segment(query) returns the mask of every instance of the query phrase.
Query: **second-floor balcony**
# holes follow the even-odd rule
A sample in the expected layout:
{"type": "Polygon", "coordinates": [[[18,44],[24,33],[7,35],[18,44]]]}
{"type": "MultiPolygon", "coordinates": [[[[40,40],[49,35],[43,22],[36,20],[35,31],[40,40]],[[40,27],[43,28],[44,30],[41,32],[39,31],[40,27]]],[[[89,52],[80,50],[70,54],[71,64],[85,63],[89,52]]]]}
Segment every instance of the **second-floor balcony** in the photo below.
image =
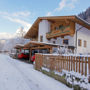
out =
{"type": "Polygon", "coordinates": [[[46,33],[46,38],[49,39],[58,37],[68,35],[72,34],[72,32],[71,31],[67,29],[68,30],[54,30],[51,32],[46,33]]]}
{"type": "Polygon", "coordinates": [[[53,31],[52,29],[51,32],[46,33],[46,38],[49,39],[58,37],[63,36],[70,35],[74,35],[75,31],[75,30],[74,26],[73,29],[71,25],[64,26],[62,25],[58,26],[60,27],[56,27],[53,31]]]}

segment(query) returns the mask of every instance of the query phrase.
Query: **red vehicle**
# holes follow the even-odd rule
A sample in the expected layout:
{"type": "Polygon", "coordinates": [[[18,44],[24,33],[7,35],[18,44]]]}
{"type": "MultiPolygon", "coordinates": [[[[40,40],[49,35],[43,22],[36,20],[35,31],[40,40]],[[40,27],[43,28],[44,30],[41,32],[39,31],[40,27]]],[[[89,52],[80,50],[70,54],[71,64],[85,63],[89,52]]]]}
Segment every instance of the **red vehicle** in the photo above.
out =
{"type": "Polygon", "coordinates": [[[21,59],[28,59],[29,57],[30,56],[23,53],[19,53],[21,54],[18,54],[18,58],[21,59]]]}
{"type": "Polygon", "coordinates": [[[35,60],[35,55],[34,55],[31,57],[31,61],[34,62],[35,60]]]}
{"type": "Polygon", "coordinates": [[[32,50],[31,62],[34,62],[35,60],[35,53],[49,53],[47,49],[39,49],[41,50],[37,49],[39,50],[32,50]]]}
{"type": "Polygon", "coordinates": [[[36,50],[32,51],[31,63],[32,62],[36,61],[35,60],[35,53],[39,53],[37,52],[39,51],[36,50]]]}
{"type": "Polygon", "coordinates": [[[23,49],[25,50],[20,50],[19,55],[18,53],[18,58],[21,59],[29,59],[29,50],[23,49]]]}

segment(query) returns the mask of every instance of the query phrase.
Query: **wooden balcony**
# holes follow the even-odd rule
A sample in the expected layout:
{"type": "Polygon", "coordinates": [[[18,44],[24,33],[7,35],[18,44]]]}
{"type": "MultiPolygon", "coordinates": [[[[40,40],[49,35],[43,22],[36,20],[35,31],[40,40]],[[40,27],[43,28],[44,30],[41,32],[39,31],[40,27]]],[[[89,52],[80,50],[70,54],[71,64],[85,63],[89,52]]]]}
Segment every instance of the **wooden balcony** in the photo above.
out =
{"type": "Polygon", "coordinates": [[[59,37],[61,36],[72,35],[75,33],[71,31],[73,30],[67,29],[64,30],[54,30],[51,32],[49,32],[46,34],[46,38],[49,39],[59,37]]]}

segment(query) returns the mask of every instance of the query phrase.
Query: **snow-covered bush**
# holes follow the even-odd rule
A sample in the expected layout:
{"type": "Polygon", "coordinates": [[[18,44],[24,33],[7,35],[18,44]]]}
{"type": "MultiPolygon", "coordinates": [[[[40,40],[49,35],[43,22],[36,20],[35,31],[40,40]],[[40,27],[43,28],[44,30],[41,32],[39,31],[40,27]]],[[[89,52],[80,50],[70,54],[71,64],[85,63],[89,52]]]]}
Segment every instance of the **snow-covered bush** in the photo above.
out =
{"type": "Polygon", "coordinates": [[[72,86],[77,85],[81,87],[82,88],[86,89],[90,89],[90,83],[88,83],[88,75],[87,77],[83,75],[80,74],[80,73],[72,71],[69,72],[65,70],[63,70],[62,73],[63,73],[67,76],[65,78],[68,83],[72,84],[72,86]]]}
{"type": "Polygon", "coordinates": [[[64,46],[60,47],[60,45],[57,50],[57,53],[62,55],[63,54],[73,54],[72,50],[67,48],[69,47],[68,46],[64,46]]]}
{"type": "MultiPolygon", "coordinates": [[[[70,72],[65,70],[62,70],[62,72],[54,71],[53,72],[54,74],[60,76],[62,79],[64,76],[64,80],[65,79],[67,84],[74,88],[82,88],[82,90],[84,89],[89,90],[90,88],[90,83],[88,81],[88,75],[87,77],[83,75],[81,75],[81,74],[77,72],[71,71],[70,72]]],[[[50,69],[46,68],[47,67],[42,67],[42,71],[43,70],[47,72],[50,73],[50,69]]],[[[58,80],[58,79],[57,78],[57,80],[58,80]]]]}

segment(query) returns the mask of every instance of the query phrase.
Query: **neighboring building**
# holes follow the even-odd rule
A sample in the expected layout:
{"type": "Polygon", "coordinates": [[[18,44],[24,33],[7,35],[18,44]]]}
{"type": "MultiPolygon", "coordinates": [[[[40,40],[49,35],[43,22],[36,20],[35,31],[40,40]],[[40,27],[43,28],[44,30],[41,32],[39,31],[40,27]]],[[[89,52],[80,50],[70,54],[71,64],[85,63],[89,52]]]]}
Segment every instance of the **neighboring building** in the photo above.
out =
{"type": "Polygon", "coordinates": [[[39,17],[34,23],[27,33],[24,37],[32,40],[33,41],[43,42],[50,43],[59,44],[61,46],[67,46],[67,47],[72,49],[74,53],[75,49],[76,49],[76,52],[80,54],[80,53],[83,54],[90,53],[90,24],[80,18],[76,16],[52,16],[50,17],[39,17]]]}

